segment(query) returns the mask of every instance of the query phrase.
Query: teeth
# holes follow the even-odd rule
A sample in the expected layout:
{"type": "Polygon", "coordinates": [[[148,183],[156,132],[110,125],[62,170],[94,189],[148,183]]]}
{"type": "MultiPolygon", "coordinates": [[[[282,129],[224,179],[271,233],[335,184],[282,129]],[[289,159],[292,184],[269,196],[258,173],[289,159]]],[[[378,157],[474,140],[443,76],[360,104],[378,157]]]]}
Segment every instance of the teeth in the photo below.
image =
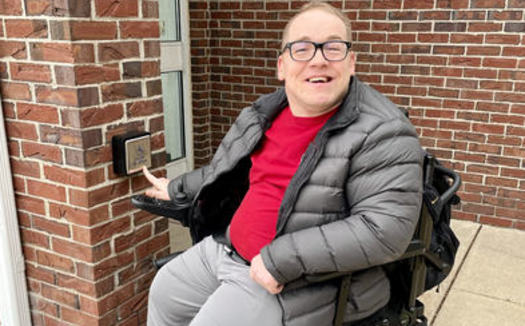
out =
{"type": "Polygon", "coordinates": [[[316,83],[322,82],[323,83],[328,81],[328,78],[324,77],[314,77],[309,79],[309,82],[316,83]]]}

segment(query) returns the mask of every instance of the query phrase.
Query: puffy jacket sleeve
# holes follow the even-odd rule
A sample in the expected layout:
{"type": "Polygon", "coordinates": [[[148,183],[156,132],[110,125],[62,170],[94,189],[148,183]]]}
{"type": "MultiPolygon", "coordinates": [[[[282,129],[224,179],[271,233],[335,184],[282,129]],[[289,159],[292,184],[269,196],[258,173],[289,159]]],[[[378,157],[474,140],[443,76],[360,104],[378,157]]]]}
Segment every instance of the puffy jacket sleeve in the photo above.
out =
{"type": "Polygon", "coordinates": [[[349,208],[347,215],[342,218],[332,222],[284,234],[262,249],[261,254],[266,267],[273,276],[281,283],[287,283],[307,274],[311,274],[338,271],[353,271],[387,263],[394,260],[404,253],[412,237],[420,212],[422,197],[422,172],[423,152],[414,129],[406,120],[397,118],[379,124],[364,140],[360,148],[349,160],[350,167],[344,190],[349,208]]]}

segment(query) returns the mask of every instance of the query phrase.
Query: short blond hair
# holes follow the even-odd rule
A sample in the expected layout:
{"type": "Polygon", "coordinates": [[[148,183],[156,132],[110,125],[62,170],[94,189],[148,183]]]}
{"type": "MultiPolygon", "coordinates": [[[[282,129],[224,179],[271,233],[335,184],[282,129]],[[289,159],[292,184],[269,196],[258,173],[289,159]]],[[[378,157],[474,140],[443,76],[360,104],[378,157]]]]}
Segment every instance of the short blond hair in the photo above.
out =
{"type": "Polygon", "coordinates": [[[321,10],[326,12],[332,14],[340,19],[344,24],[346,29],[347,37],[347,41],[351,42],[352,38],[351,29],[351,22],[347,16],[340,10],[325,2],[319,1],[313,1],[306,4],[301,7],[298,13],[295,14],[288,22],[285,27],[283,31],[283,36],[281,46],[283,49],[286,43],[290,27],[294,20],[299,16],[304,13],[308,11],[315,10],[321,10]]]}

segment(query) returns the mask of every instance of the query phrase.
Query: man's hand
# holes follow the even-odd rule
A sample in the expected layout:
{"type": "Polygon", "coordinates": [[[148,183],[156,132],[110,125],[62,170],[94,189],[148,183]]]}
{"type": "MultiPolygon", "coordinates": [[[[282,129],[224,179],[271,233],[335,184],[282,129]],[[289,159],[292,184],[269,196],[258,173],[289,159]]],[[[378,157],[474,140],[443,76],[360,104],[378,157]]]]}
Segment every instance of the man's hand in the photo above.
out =
{"type": "Polygon", "coordinates": [[[158,178],[151,174],[148,169],[144,166],[142,170],[144,174],[147,179],[153,186],[152,188],[148,188],[145,193],[147,196],[152,197],[163,200],[170,200],[167,188],[170,181],[166,178],[158,178]]]}
{"type": "Polygon", "coordinates": [[[260,254],[253,258],[251,262],[250,273],[250,277],[256,282],[266,289],[270,294],[276,294],[280,293],[283,289],[284,285],[278,283],[274,278],[268,271],[265,266],[260,254]]]}

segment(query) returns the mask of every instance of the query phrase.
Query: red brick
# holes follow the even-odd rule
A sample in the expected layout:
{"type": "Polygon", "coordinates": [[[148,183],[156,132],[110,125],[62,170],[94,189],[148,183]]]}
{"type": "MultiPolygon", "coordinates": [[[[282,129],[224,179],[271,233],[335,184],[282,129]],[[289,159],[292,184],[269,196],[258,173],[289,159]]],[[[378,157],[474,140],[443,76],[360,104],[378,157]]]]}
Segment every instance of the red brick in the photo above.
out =
{"type": "Polygon", "coordinates": [[[69,169],[63,167],[53,166],[44,166],[44,175],[47,180],[53,181],[62,184],[71,185],[81,187],[87,187],[87,183],[86,172],[69,169]]]}
{"type": "Polygon", "coordinates": [[[497,32],[502,31],[503,25],[502,23],[469,23],[468,32],[472,33],[489,32],[497,32]]]}
{"type": "Polygon", "coordinates": [[[489,121],[489,116],[491,115],[484,113],[473,112],[467,111],[469,112],[458,112],[457,117],[455,118],[462,120],[478,121],[487,122],[489,121]]]}
{"type": "Polygon", "coordinates": [[[30,44],[32,60],[39,61],[46,61],[70,63],[87,63],[94,62],[94,48],[92,44],[76,44],[54,43],[37,43],[31,42],[30,44]]]}
{"type": "Polygon", "coordinates": [[[68,272],[74,272],[74,264],[72,260],[46,251],[37,250],[37,259],[38,263],[52,268],[68,272]]]}
{"type": "Polygon", "coordinates": [[[500,47],[490,46],[470,46],[468,47],[467,48],[467,55],[489,55],[496,56],[500,55],[501,50],[500,47]]]}
{"type": "Polygon", "coordinates": [[[160,57],[160,42],[158,41],[144,41],[144,49],[145,57],[149,58],[152,57],[160,57]]]}
{"type": "Polygon", "coordinates": [[[158,100],[143,101],[135,102],[128,104],[126,109],[128,117],[132,117],[149,116],[162,113],[163,109],[162,100],[158,99],[158,100]]]}
{"type": "Polygon", "coordinates": [[[463,152],[456,151],[455,153],[454,151],[454,159],[462,161],[472,162],[485,163],[485,155],[483,154],[475,154],[463,152]]]}
{"type": "MultiPolygon", "coordinates": [[[[99,62],[105,62],[124,59],[139,57],[139,46],[137,42],[111,42],[107,43],[102,43],[98,44],[98,50],[99,62]]],[[[159,53],[160,56],[160,50],[159,53]]]]}
{"type": "Polygon", "coordinates": [[[12,57],[17,59],[21,59],[26,58],[27,54],[25,43],[21,42],[0,40],[0,58],[8,57],[12,57]]]}
{"type": "Polygon", "coordinates": [[[153,254],[163,248],[169,245],[169,240],[168,233],[163,233],[163,234],[145,242],[137,246],[135,250],[137,259],[140,260],[148,256],[153,254]]]}
{"type": "Polygon", "coordinates": [[[487,163],[492,164],[503,165],[511,167],[518,167],[520,163],[520,159],[511,158],[499,156],[488,156],[487,159],[487,163]]]}
{"type": "Polygon", "coordinates": [[[492,44],[513,44],[518,45],[520,41],[520,40],[519,36],[515,35],[508,35],[494,34],[490,34],[485,36],[485,43],[492,44]]]}
{"type": "Polygon", "coordinates": [[[27,277],[51,284],[54,284],[55,280],[54,270],[49,270],[45,268],[41,267],[36,267],[32,264],[28,263],[26,263],[26,273],[27,277]]]}
{"type": "Polygon", "coordinates": [[[498,175],[499,173],[499,169],[498,167],[483,165],[474,164],[470,164],[467,168],[467,172],[472,173],[478,173],[492,175],[498,175]]]}
{"type": "Polygon", "coordinates": [[[141,293],[140,293],[131,298],[121,305],[120,305],[118,309],[120,318],[125,318],[131,315],[132,313],[137,311],[147,306],[148,298],[148,292],[146,291],[141,293]]]}
{"type": "MultiPolygon", "coordinates": [[[[134,285],[133,283],[120,288],[116,291],[111,294],[98,302],[97,309],[100,314],[104,314],[109,311],[115,308],[123,302],[130,298],[135,294],[134,285]]],[[[115,310],[112,312],[117,313],[117,311],[115,310]]]]}
{"type": "Polygon", "coordinates": [[[525,219],[523,214],[523,210],[519,209],[514,209],[498,207],[496,209],[496,215],[498,218],[503,217],[517,219],[525,219]]]}
{"type": "Polygon", "coordinates": [[[493,99],[494,93],[490,91],[483,91],[465,90],[461,90],[460,98],[465,99],[471,99],[475,98],[479,100],[485,100],[489,101],[493,99]]]}
{"type": "Polygon", "coordinates": [[[143,1],[142,5],[142,9],[143,17],[146,18],[158,18],[159,16],[159,6],[158,2],[154,1],[143,1]]]}
{"type": "Polygon", "coordinates": [[[88,210],[77,208],[71,207],[66,205],[51,203],[49,205],[49,215],[58,219],[64,219],[69,222],[80,225],[89,226],[99,223],[105,220],[109,219],[109,215],[108,206],[104,205],[99,207],[88,210]]]}
{"type": "Polygon", "coordinates": [[[59,302],[68,306],[74,307],[78,307],[78,297],[74,294],[63,290],[56,287],[50,286],[46,284],[42,284],[42,295],[46,298],[59,302]]]}
{"type": "Polygon", "coordinates": [[[47,38],[48,32],[47,24],[45,20],[39,20],[17,19],[5,20],[6,28],[6,33],[8,37],[13,38],[47,38]]]}
{"type": "Polygon", "coordinates": [[[117,219],[96,227],[88,229],[74,226],[73,239],[79,242],[92,245],[96,244],[104,240],[109,239],[116,234],[122,233],[127,231],[131,225],[129,215],[121,218],[117,219]]]}
{"type": "Polygon", "coordinates": [[[23,178],[19,177],[13,177],[13,188],[15,192],[23,193],[27,193],[26,192],[25,182],[23,178]]]}
{"type": "Polygon", "coordinates": [[[59,128],[55,127],[51,127],[47,125],[40,125],[40,139],[42,142],[72,146],[80,148],[84,147],[83,146],[83,136],[81,131],[74,129],[59,128]]]}
{"type": "Polygon", "coordinates": [[[98,204],[102,203],[127,195],[129,192],[129,180],[124,180],[124,181],[89,191],[88,196],[88,203],[90,207],[98,204]]]}
{"type": "Polygon", "coordinates": [[[105,102],[135,98],[142,96],[142,91],[140,82],[130,82],[128,83],[117,83],[106,85],[102,85],[102,93],[103,101],[105,102]]]}
{"type": "Polygon", "coordinates": [[[488,134],[503,134],[505,129],[505,126],[500,125],[475,123],[472,126],[472,130],[476,132],[480,132],[488,134]]]}
{"type": "Polygon", "coordinates": [[[126,80],[128,78],[147,77],[154,77],[160,75],[160,61],[147,61],[141,62],[133,61],[131,62],[125,62],[123,65],[123,76],[126,80]]]}
{"type": "Polygon", "coordinates": [[[481,205],[470,203],[466,203],[462,205],[462,210],[466,212],[491,215],[494,214],[495,210],[493,206],[489,206],[481,205]]]}
{"type": "Polygon", "coordinates": [[[56,124],[59,122],[58,116],[58,112],[57,107],[32,104],[19,102],[16,107],[17,109],[17,118],[20,120],[25,120],[45,123],[56,124]]]}
{"type": "Polygon", "coordinates": [[[429,91],[429,95],[439,97],[459,98],[459,91],[457,90],[453,90],[438,88],[430,88],[429,91]]]}
{"type": "Polygon", "coordinates": [[[16,195],[15,200],[16,198],[16,205],[18,210],[21,210],[31,212],[37,214],[44,215],[45,213],[45,204],[43,200],[39,198],[35,198],[27,196],[20,195],[16,195]]]}
{"type": "Polygon", "coordinates": [[[22,14],[22,0],[3,0],[1,1],[0,2],[0,15],[8,15],[21,16],[22,14]]]}
{"type": "Polygon", "coordinates": [[[4,119],[16,119],[15,106],[15,104],[10,102],[9,102],[4,101],[0,103],[1,104],[4,117],[4,119]]]}
{"type": "Polygon", "coordinates": [[[504,156],[509,157],[518,157],[525,158],[525,149],[523,148],[510,147],[505,147],[504,152],[504,156]]]}
{"type": "Polygon", "coordinates": [[[491,117],[491,123],[499,123],[512,124],[520,126],[525,125],[525,117],[522,116],[508,115],[493,114],[491,117]]]}
{"type": "Polygon", "coordinates": [[[525,103],[525,96],[524,94],[516,93],[502,93],[498,92],[497,94],[496,92],[495,100],[497,101],[512,102],[521,103],[525,103]]]}
{"type": "Polygon", "coordinates": [[[22,152],[26,158],[31,158],[57,163],[62,163],[62,153],[60,148],[56,146],[52,146],[39,143],[27,142],[22,142],[22,152]]]}
{"type": "Polygon", "coordinates": [[[122,104],[114,104],[101,108],[97,108],[82,110],[80,114],[80,127],[89,127],[104,124],[118,120],[122,118],[124,110],[122,104]]]}
{"type": "Polygon", "coordinates": [[[115,238],[114,243],[115,252],[119,252],[127,250],[131,248],[135,245],[143,241],[148,238],[152,235],[151,227],[150,223],[135,230],[130,234],[126,235],[121,235],[115,238]]]}
{"type": "Polygon", "coordinates": [[[120,34],[121,38],[158,38],[160,35],[158,22],[135,21],[131,22],[123,21],[119,23],[120,27],[120,34]]]}
{"type": "Polygon", "coordinates": [[[88,21],[70,21],[71,31],[71,40],[106,40],[115,39],[117,35],[117,26],[115,22],[88,21]]]}
{"type": "Polygon", "coordinates": [[[2,82],[0,85],[0,94],[3,99],[22,100],[31,100],[31,93],[28,84],[22,83],[2,82]]]}
{"type": "Polygon", "coordinates": [[[51,1],[53,0],[25,0],[26,8],[26,13],[31,16],[34,15],[51,15],[52,8],[51,1]]]}
{"type": "Polygon", "coordinates": [[[433,48],[433,54],[446,54],[463,55],[465,52],[465,47],[459,46],[441,46],[435,45],[433,48]]]}
{"type": "Polygon", "coordinates": [[[27,180],[28,193],[37,196],[59,201],[65,202],[66,200],[65,188],[57,185],[46,183],[34,180],[27,180]]]}
{"type": "Polygon", "coordinates": [[[49,248],[49,236],[41,232],[34,230],[25,229],[21,229],[21,234],[23,243],[35,245],[44,248],[49,248]]]}
{"type": "Polygon", "coordinates": [[[111,0],[95,0],[95,5],[96,15],[99,17],[109,16],[110,17],[136,17],[138,14],[138,0],[117,1],[111,0]]]}
{"type": "Polygon", "coordinates": [[[472,0],[471,3],[471,8],[505,8],[505,0],[472,0]]]}
{"type": "Polygon", "coordinates": [[[52,247],[55,252],[74,258],[90,263],[96,262],[108,256],[111,252],[111,248],[107,242],[101,244],[95,247],[87,246],[82,245],[75,242],[68,241],[56,238],[52,238],[52,247]]]}
{"type": "Polygon", "coordinates": [[[500,218],[498,218],[491,216],[480,216],[479,221],[484,224],[487,224],[502,227],[510,227],[512,224],[512,222],[513,221],[500,218]]]}
{"type": "Polygon", "coordinates": [[[79,278],[67,275],[62,274],[58,273],[57,276],[57,286],[68,289],[74,290],[80,293],[91,296],[96,296],[97,292],[94,283],[79,279],[79,278]]]}
{"type": "Polygon", "coordinates": [[[5,123],[6,131],[8,138],[18,138],[30,140],[37,140],[38,138],[35,125],[31,123],[22,122],[14,121],[6,121],[5,123]]]}
{"type": "Polygon", "coordinates": [[[481,66],[481,59],[479,58],[475,58],[467,57],[461,56],[463,57],[451,57],[450,60],[450,65],[467,66],[477,67],[481,66]]]}
{"type": "Polygon", "coordinates": [[[483,111],[489,111],[507,113],[509,110],[509,104],[503,103],[480,102],[478,102],[476,106],[476,110],[483,111]]]}
{"type": "Polygon", "coordinates": [[[97,84],[104,82],[112,81],[116,81],[120,80],[120,70],[117,64],[110,64],[112,65],[92,66],[94,65],[84,66],[78,66],[74,67],[74,73],[76,85],[97,84]]]}
{"type": "Polygon", "coordinates": [[[451,40],[450,38],[451,43],[474,43],[479,44],[483,43],[483,35],[476,35],[468,33],[463,34],[457,33],[453,33],[451,36],[451,40]]]}
{"type": "Polygon", "coordinates": [[[62,320],[66,321],[67,322],[79,325],[100,325],[99,320],[97,317],[86,314],[78,310],[70,309],[65,307],[61,307],[61,314],[62,320]]]}
{"type": "Polygon", "coordinates": [[[120,215],[126,214],[135,209],[135,208],[131,203],[131,201],[129,197],[125,197],[111,203],[111,208],[112,216],[115,217],[122,216],[120,215]]]}
{"type": "Polygon", "coordinates": [[[47,86],[37,86],[35,92],[38,101],[42,103],[55,104],[67,106],[80,107],[91,106],[99,104],[98,90],[96,87],[76,88],[60,87],[54,88],[47,86]]]}
{"type": "Polygon", "coordinates": [[[518,61],[515,59],[504,59],[488,58],[484,58],[483,61],[483,66],[485,67],[506,68],[515,68],[517,64],[518,61]]]}

